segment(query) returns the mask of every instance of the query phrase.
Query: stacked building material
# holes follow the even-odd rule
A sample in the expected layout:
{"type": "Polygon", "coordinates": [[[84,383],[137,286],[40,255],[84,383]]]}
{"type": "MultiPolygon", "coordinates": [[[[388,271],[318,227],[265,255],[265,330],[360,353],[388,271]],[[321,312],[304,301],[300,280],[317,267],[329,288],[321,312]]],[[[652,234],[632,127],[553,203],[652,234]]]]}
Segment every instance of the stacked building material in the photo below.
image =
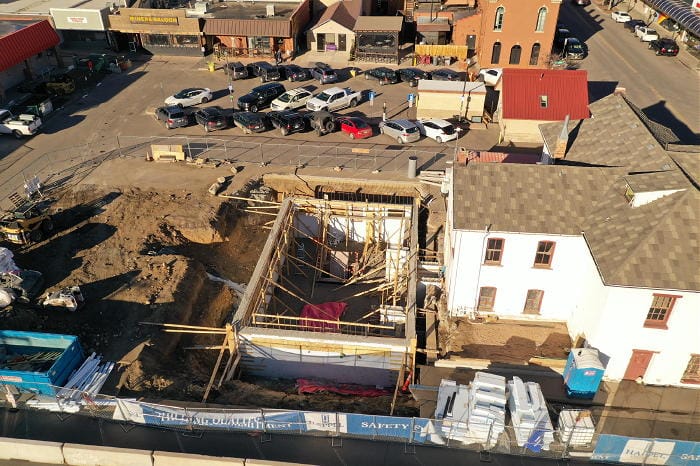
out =
{"type": "Polygon", "coordinates": [[[114,362],[109,362],[101,363],[102,356],[98,356],[93,352],[75,372],[69,379],[62,389],[58,392],[57,397],[66,400],[78,401],[82,399],[86,396],[92,398],[98,394],[105,382],[114,367],[114,362]]]}
{"type": "Polygon", "coordinates": [[[518,377],[514,377],[508,384],[509,392],[508,402],[515,434],[517,445],[535,452],[549,449],[550,444],[554,441],[552,424],[548,412],[547,406],[539,384],[532,382],[525,383],[518,377]]]}
{"type": "Polygon", "coordinates": [[[442,432],[446,437],[468,444],[478,443],[487,446],[493,446],[505,427],[506,382],[504,377],[482,372],[477,372],[470,386],[460,385],[450,380],[443,380],[440,386],[435,416],[439,420],[442,432]]]}
{"type": "Polygon", "coordinates": [[[558,422],[560,441],[570,446],[583,446],[592,444],[595,431],[595,427],[593,421],[590,410],[562,410],[559,415],[559,422],[558,422]]]}

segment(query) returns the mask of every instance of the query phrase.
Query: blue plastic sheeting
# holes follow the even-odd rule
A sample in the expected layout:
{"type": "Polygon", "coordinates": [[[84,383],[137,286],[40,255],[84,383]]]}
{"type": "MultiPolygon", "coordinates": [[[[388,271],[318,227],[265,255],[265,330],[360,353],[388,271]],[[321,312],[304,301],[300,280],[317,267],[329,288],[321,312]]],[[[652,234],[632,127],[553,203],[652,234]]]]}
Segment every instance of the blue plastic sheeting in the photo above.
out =
{"type": "Polygon", "coordinates": [[[632,464],[648,464],[678,466],[700,465],[700,442],[679,441],[664,439],[655,439],[639,438],[602,434],[598,439],[591,461],[632,464]]]}
{"type": "Polygon", "coordinates": [[[688,4],[680,0],[646,0],[646,3],[655,10],[663,13],[677,23],[684,29],[696,37],[700,39],[700,14],[688,4]]]}

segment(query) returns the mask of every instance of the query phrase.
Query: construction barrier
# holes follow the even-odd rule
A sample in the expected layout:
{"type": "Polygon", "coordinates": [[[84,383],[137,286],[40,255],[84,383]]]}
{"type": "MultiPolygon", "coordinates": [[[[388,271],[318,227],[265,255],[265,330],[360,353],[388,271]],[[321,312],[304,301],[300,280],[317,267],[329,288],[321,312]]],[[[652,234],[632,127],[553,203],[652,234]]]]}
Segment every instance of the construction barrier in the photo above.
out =
{"type": "Polygon", "coordinates": [[[117,466],[153,466],[152,451],[148,450],[142,450],[73,444],[63,444],[63,462],[68,465],[73,466],[100,466],[104,465],[117,466]]]}
{"type": "Polygon", "coordinates": [[[152,456],[153,458],[153,466],[243,466],[251,464],[252,460],[248,460],[210,456],[157,451],[154,451],[152,456]]]}
{"type": "Polygon", "coordinates": [[[7,460],[18,460],[54,464],[63,464],[62,443],[9,438],[0,438],[0,459],[7,460]]]}

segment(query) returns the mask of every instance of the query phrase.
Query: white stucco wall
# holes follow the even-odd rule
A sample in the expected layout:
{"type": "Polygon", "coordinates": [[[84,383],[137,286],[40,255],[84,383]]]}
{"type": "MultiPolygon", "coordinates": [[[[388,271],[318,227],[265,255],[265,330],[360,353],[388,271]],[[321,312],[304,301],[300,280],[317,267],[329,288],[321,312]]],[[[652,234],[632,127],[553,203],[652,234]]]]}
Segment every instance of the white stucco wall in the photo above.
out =
{"type": "Polygon", "coordinates": [[[633,349],[659,352],[652,357],[644,378],[645,383],[659,385],[680,385],[680,379],[687,366],[691,354],[700,354],[700,293],[617,287],[606,287],[606,299],[599,313],[601,317],[600,324],[596,323],[594,318],[589,318],[591,328],[586,334],[589,344],[599,350],[601,354],[610,357],[606,369],[606,377],[613,379],[621,379],[625,374],[633,349]],[[653,293],[679,295],[671,314],[666,329],[644,328],[644,322],[653,298],[653,293]]]}
{"type": "Polygon", "coordinates": [[[539,125],[545,123],[550,123],[547,121],[531,120],[501,119],[499,120],[499,124],[501,131],[501,138],[506,141],[534,143],[543,144],[543,139],[539,130],[539,125]]]}
{"type": "Polygon", "coordinates": [[[307,32],[307,38],[309,50],[312,52],[318,52],[316,43],[318,34],[327,34],[326,39],[326,43],[337,43],[338,38],[338,34],[346,34],[346,51],[324,51],[325,53],[332,54],[335,56],[342,57],[349,59],[351,50],[355,41],[355,33],[351,30],[348,29],[333,21],[330,21],[322,25],[307,32]]]}
{"type": "Polygon", "coordinates": [[[658,352],[652,357],[644,378],[645,383],[656,385],[684,385],[680,381],[692,354],[700,354],[700,293],[608,286],[604,284],[583,237],[468,231],[452,231],[448,227],[445,242],[447,272],[446,289],[450,313],[455,316],[468,314],[476,305],[480,287],[487,286],[497,287],[494,310],[498,316],[523,317],[550,320],[565,320],[572,340],[584,336],[588,345],[599,350],[606,369],[605,377],[612,380],[621,380],[627,369],[633,349],[658,352]],[[644,328],[644,322],[655,293],[678,295],[666,329],[644,328]],[[532,267],[538,241],[556,241],[556,247],[551,270],[532,267]],[[503,254],[500,266],[482,265],[487,238],[505,238],[503,254]],[[540,316],[522,315],[528,288],[544,290],[540,316]],[[449,257],[452,246],[454,244],[453,257],[449,257]]]}
{"type": "Polygon", "coordinates": [[[583,238],[578,236],[503,233],[495,232],[455,231],[453,237],[455,256],[448,271],[447,284],[449,312],[453,315],[465,315],[474,309],[481,287],[488,286],[497,288],[493,312],[502,316],[523,316],[523,309],[528,289],[544,290],[540,311],[541,319],[568,320],[575,309],[575,303],[581,299],[581,288],[571,277],[579,276],[582,265],[590,261],[589,268],[593,265],[583,238]],[[556,244],[551,269],[533,268],[538,241],[554,241],[556,244]],[[487,238],[505,238],[501,265],[484,265],[483,260],[487,238]]]}

